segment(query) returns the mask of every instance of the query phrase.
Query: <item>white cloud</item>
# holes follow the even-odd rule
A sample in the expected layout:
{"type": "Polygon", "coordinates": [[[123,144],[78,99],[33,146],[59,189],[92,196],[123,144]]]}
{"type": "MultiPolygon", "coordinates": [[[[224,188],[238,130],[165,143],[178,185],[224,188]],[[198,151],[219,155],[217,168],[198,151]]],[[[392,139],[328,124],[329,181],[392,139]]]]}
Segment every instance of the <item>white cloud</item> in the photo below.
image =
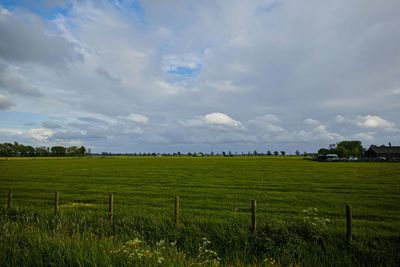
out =
{"type": "Polygon", "coordinates": [[[36,129],[31,129],[26,132],[25,134],[30,138],[38,141],[43,142],[47,141],[49,137],[51,137],[54,133],[54,131],[50,129],[44,128],[34,128],[36,129]]]}
{"type": "Polygon", "coordinates": [[[233,119],[224,113],[214,112],[215,113],[210,113],[201,118],[206,124],[213,125],[220,125],[232,127],[242,127],[242,125],[240,122],[233,119]]]}
{"type": "Polygon", "coordinates": [[[320,121],[310,118],[305,119],[303,122],[305,123],[303,124],[312,125],[316,125],[320,124],[320,121]]]}
{"type": "Polygon", "coordinates": [[[235,85],[232,81],[228,80],[223,80],[225,81],[222,81],[210,82],[205,85],[207,86],[218,91],[225,92],[236,92],[241,90],[244,88],[241,88],[235,85]]]}
{"type": "Polygon", "coordinates": [[[149,118],[147,116],[139,114],[133,113],[132,113],[125,117],[129,120],[133,121],[137,123],[146,124],[149,122],[149,118]]]}
{"type": "Polygon", "coordinates": [[[373,115],[368,115],[366,116],[357,116],[356,121],[355,121],[358,126],[366,128],[391,128],[395,127],[395,124],[386,120],[381,118],[381,117],[373,115]]]}
{"type": "Polygon", "coordinates": [[[328,131],[324,125],[320,125],[313,129],[313,135],[314,133],[316,137],[321,139],[324,140],[339,141],[344,139],[345,138],[341,135],[337,133],[328,131]]]}
{"type": "Polygon", "coordinates": [[[157,88],[161,89],[161,93],[169,95],[173,95],[178,93],[178,92],[182,91],[182,89],[179,85],[173,84],[171,84],[167,82],[159,80],[160,81],[156,81],[156,88],[157,88]]]}
{"type": "Polygon", "coordinates": [[[14,141],[17,139],[21,139],[26,142],[38,141],[42,145],[43,143],[48,141],[50,137],[52,137],[54,133],[54,131],[49,129],[43,128],[35,128],[27,130],[23,129],[5,128],[1,129],[0,130],[0,136],[4,138],[11,140],[9,141],[14,141]]]}
{"type": "Polygon", "coordinates": [[[338,124],[345,122],[346,120],[343,116],[339,114],[340,115],[336,115],[335,120],[335,122],[340,123],[338,124]]]}
{"type": "Polygon", "coordinates": [[[357,140],[365,141],[369,142],[374,140],[374,136],[373,133],[358,133],[353,135],[352,134],[352,139],[357,140]]]}

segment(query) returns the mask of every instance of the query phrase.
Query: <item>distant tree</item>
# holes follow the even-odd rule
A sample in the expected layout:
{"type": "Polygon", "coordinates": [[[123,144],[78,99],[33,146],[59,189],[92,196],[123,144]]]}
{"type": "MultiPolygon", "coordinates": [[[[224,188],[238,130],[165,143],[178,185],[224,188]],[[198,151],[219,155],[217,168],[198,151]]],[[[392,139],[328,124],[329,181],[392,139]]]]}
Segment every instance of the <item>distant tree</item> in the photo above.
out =
{"type": "Polygon", "coordinates": [[[269,156],[273,155],[272,154],[272,153],[269,149],[267,152],[268,157],[269,156]]]}
{"type": "Polygon", "coordinates": [[[254,150],[253,153],[254,156],[257,156],[258,154],[257,150],[254,150]]]}
{"type": "Polygon", "coordinates": [[[78,149],[77,153],[79,153],[76,155],[81,156],[85,156],[86,152],[86,148],[83,146],[82,146],[78,149]]]}
{"type": "Polygon", "coordinates": [[[0,156],[10,157],[11,156],[16,156],[17,152],[13,144],[9,143],[3,143],[5,144],[1,144],[0,149],[0,156]]]}
{"type": "Polygon", "coordinates": [[[277,155],[278,157],[279,153],[278,151],[274,151],[273,153],[276,157],[277,155]]]}
{"type": "Polygon", "coordinates": [[[25,149],[26,155],[30,157],[36,156],[35,155],[35,148],[31,146],[26,146],[25,149]]]}
{"type": "Polygon", "coordinates": [[[40,146],[42,147],[36,147],[35,151],[35,155],[40,157],[41,156],[48,156],[49,154],[48,148],[44,146],[40,146]]]}
{"type": "Polygon", "coordinates": [[[55,146],[51,147],[51,155],[56,156],[65,156],[66,154],[66,148],[61,146],[55,146]]]}
{"type": "Polygon", "coordinates": [[[298,150],[295,151],[296,156],[299,156],[300,155],[300,151],[298,150]]]}
{"type": "Polygon", "coordinates": [[[224,156],[225,158],[226,154],[225,151],[222,151],[222,156],[224,156]]]}
{"type": "Polygon", "coordinates": [[[284,156],[285,156],[286,152],[284,151],[280,151],[281,155],[284,156]]]}
{"type": "Polygon", "coordinates": [[[78,147],[74,146],[70,146],[72,147],[67,147],[66,150],[66,155],[69,156],[77,156],[78,154],[78,147]]]}

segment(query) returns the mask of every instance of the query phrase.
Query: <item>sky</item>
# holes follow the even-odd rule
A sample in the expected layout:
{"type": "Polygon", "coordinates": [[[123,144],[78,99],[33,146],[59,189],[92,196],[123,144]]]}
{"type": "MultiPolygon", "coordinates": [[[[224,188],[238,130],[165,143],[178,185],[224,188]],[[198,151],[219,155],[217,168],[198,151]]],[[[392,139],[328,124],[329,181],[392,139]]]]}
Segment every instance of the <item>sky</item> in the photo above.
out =
{"type": "Polygon", "coordinates": [[[10,1],[0,0],[0,142],[18,142],[35,146],[83,145],[95,152],[213,152],[228,151],[237,152],[277,150],[314,152],[320,148],[345,140],[360,140],[364,146],[385,144],[400,145],[400,0],[377,1],[373,0],[298,0],[294,1],[256,0],[252,1],[232,0],[189,1],[179,0],[119,0],[74,1],[66,0],[10,1]]]}

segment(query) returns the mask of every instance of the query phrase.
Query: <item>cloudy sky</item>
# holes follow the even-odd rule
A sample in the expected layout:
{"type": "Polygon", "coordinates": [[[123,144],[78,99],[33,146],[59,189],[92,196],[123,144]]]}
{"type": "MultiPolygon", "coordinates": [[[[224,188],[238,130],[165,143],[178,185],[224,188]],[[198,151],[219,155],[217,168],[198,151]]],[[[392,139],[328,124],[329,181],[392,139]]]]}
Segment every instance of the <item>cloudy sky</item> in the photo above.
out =
{"type": "Polygon", "coordinates": [[[371,144],[400,144],[400,0],[331,0],[326,1],[310,0],[283,1],[269,0],[244,1],[240,0],[210,1],[159,0],[69,1],[56,0],[38,1],[0,1],[0,142],[19,142],[32,145],[85,145],[95,152],[110,151],[114,152],[235,151],[297,150],[310,152],[342,140],[361,140],[366,148],[371,144]]]}

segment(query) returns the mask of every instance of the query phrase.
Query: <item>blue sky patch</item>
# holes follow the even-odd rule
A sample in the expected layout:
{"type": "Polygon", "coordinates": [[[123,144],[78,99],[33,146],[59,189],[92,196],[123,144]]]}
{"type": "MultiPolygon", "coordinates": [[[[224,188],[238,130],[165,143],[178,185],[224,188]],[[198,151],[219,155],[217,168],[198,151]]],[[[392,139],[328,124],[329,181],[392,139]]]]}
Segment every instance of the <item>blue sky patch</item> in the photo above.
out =
{"type": "Polygon", "coordinates": [[[7,112],[4,111],[0,112],[0,128],[27,128],[27,129],[36,127],[41,127],[41,123],[48,120],[48,116],[46,115],[29,113],[21,112],[7,112]]]}
{"type": "Polygon", "coordinates": [[[180,66],[177,67],[169,70],[168,71],[167,73],[175,75],[192,77],[198,75],[201,69],[201,66],[196,66],[195,68],[191,68],[180,66]]]}
{"type": "Polygon", "coordinates": [[[66,16],[72,4],[67,1],[63,4],[53,5],[49,4],[49,1],[43,0],[30,1],[26,0],[0,0],[0,5],[10,10],[22,9],[26,9],[46,19],[54,19],[58,15],[62,15],[66,16]]]}

